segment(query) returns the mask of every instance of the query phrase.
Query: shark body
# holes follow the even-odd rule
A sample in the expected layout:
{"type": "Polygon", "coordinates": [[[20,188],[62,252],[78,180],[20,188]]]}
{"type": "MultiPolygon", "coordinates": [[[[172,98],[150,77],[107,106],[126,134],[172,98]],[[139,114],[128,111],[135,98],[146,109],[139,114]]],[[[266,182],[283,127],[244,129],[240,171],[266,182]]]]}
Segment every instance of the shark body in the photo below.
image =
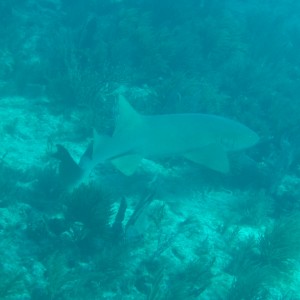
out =
{"type": "Polygon", "coordinates": [[[219,172],[226,173],[229,171],[228,152],[241,150],[255,145],[259,139],[256,133],[241,123],[225,118],[219,116],[207,114],[176,114],[154,115],[141,115],[130,105],[124,97],[120,96],[119,101],[119,115],[117,119],[114,132],[112,136],[104,136],[94,132],[94,138],[92,156],[88,169],[92,169],[97,165],[101,163],[111,162],[116,168],[126,175],[130,175],[134,173],[143,158],[149,158],[175,156],[182,156],[194,162],[205,166],[219,172]]]}

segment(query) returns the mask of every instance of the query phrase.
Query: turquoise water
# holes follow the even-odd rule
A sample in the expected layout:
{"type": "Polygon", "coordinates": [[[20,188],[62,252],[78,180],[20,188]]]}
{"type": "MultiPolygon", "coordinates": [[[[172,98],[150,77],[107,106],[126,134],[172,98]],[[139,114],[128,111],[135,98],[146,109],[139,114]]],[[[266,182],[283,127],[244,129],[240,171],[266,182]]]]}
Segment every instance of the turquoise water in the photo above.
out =
{"type": "Polygon", "coordinates": [[[0,2],[0,133],[0,299],[19,300],[111,299],[118,300],[185,300],[189,299],[218,300],[299,299],[300,219],[300,158],[299,154],[300,76],[300,2],[292,0],[281,1],[201,0],[100,0],[15,0],[0,2]],[[201,136],[191,133],[193,126],[170,124],[160,131],[157,123],[143,131],[139,117],[118,108],[120,96],[125,98],[139,115],[199,114],[215,115],[241,123],[259,136],[259,141],[253,146],[243,130],[205,123],[201,136]],[[181,143],[185,142],[184,127],[189,129],[187,136],[202,139],[205,145],[201,148],[189,138],[187,153],[172,150],[166,143],[171,140],[178,149],[177,139],[180,131],[181,143]],[[138,151],[141,141],[158,155],[151,157],[151,151],[138,151]],[[102,151],[110,151],[109,142],[115,149],[107,155],[110,159],[102,163],[102,151]],[[97,148],[93,142],[93,130],[99,134],[97,148]],[[228,163],[230,172],[216,171],[228,163]],[[153,126],[162,135],[153,138],[153,126]],[[239,151],[226,151],[240,144],[239,151]],[[111,143],[117,135],[121,143],[111,143]],[[124,148],[128,135],[131,145],[124,148]],[[101,164],[93,164],[96,158],[101,164]]]}

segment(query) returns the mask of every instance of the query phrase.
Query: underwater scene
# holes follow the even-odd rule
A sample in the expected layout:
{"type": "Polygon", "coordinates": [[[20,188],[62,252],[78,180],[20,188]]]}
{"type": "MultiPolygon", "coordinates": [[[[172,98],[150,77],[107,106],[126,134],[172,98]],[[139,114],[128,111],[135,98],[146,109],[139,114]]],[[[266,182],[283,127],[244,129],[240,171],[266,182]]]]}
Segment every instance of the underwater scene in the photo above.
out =
{"type": "Polygon", "coordinates": [[[300,0],[0,0],[0,263],[0,300],[257,300],[300,300],[300,0]]]}

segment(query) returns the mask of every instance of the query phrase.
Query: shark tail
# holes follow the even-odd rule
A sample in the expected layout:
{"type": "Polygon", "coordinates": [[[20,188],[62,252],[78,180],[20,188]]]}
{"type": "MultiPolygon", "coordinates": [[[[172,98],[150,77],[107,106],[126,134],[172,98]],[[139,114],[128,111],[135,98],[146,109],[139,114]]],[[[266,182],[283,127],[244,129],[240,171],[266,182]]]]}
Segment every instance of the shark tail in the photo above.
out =
{"type": "Polygon", "coordinates": [[[85,160],[89,158],[91,146],[89,146],[83,155],[81,159],[79,164],[77,164],[68,151],[64,146],[58,144],[56,145],[57,151],[52,156],[60,161],[58,175],[62,185],[67,188],[73,187],[80,182],[83,177],[85,172],[84,165],[86,164],[85,160]]]}

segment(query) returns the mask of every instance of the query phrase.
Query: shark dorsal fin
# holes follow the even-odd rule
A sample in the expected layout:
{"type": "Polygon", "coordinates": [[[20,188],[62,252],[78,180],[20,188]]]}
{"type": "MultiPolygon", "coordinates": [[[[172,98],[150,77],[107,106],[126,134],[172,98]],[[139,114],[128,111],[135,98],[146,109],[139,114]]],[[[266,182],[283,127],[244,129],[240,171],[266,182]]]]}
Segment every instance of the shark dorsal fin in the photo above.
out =
{"type": "Polygon", "coordinates": [[[134,127],[139,126],[140,123],[142,119],[142,115],[139,114],[129,103],[125,98],[124,96],[120,95],[119,98],[119,109],[115,127],[114,136],[124,131],[125,130],[129,130],[134,127]]]}

